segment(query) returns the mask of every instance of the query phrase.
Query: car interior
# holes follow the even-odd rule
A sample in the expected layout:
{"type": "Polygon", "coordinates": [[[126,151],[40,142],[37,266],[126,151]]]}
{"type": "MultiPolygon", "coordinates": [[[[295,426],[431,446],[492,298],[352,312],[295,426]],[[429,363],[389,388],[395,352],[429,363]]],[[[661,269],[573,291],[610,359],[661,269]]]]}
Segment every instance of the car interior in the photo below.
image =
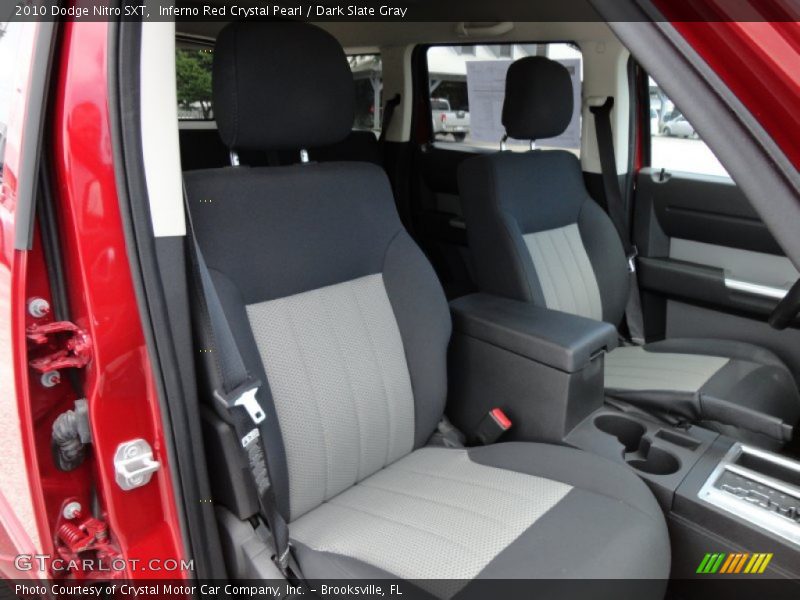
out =
{"type": "MultiPolygon", "coordinates": [[[[293,572],[307,579],[402,579],[422,597],[459,598],[493,579],[650,580],[635,597],[664,597],[668,581],[696,577],[706,553],[771,552],[770,560],[746,568],[773,578],[800,578],[800,321],[791,309],[800,273],[705,138],[709,123],[697,122],[686,137],[663,125],[693,111],[670,100],[679,97],[680,73],[663,89],[605,22],[418,23],[261,21],[160,23],[151,63],[164,62],[157,122],[177,130],[158,138],[159,165],[145,164],[148,191],[159,168],[173,190],[182,182],[185,197],[155,249],[171,313],[185,314],[170,326],[185,377],[196,382],[202,436],[191,445],[213,498],[207,542],[224,559],[215,567],[232,579],[270,579],[293,572]],[[199,94],[183,77],[209,77],[211,93],[199,94]]],[[[153,223],[166,214],[150,191],[149,210],[153,223]]]]}

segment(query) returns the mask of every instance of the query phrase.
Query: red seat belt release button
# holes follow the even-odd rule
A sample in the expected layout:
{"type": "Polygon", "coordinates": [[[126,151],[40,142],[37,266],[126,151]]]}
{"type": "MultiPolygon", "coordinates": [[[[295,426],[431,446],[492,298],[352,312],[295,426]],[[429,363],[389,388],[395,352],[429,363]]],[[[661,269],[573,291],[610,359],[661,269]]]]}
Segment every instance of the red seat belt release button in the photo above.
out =
{"type": "Polygon", "coordinates": [[[492,418],[502,430],[504,432],[511,428],[512,424],[511,420],[507,416],[500,408],[493,408],[489,414],[492,418]]]}
{"type": "Polygon", "coordinates": [[[504,433],[512,427],[512,422],[500,408],[494,408],[486,414],[479,424],[474,433],[474,440],[477,444],[486,445],[496,442],[504,433]]]}

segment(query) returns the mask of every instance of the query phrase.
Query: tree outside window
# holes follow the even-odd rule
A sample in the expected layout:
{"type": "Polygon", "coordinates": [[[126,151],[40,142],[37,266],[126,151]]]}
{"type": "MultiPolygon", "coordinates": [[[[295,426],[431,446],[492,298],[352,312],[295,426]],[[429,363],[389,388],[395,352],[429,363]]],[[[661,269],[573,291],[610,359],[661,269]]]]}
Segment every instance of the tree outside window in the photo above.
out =
{"type": "Polygon", "coordinates": [[[211,76],[213,57],[212,49],[178,48],[176,52],[176,66],[177,96],[179,107],[179,119],[198,119],[209,120],[213,118],[212,94],[212,80],[211,76]]]}

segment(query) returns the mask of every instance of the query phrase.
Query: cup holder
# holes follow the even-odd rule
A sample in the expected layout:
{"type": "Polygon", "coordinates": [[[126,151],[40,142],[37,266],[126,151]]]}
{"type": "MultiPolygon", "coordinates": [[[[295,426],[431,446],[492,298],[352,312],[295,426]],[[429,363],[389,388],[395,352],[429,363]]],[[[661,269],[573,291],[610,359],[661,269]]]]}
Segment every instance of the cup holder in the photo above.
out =
{"type": "Polygon", "coordinates": [[[636,451],[639,447],[643,437],[646,432],[646,428],[641,424],[628,418],[615,415],[601,415],[594,420],[594,425],[601,431],[612,436],[617,438],[624,447],[626,453],[632,452],[636,451]]]}
{"type": "Polygon", "coordinates": [[[667,475],[677,472],[680,468],[680,462],[675,455],[659,447],[653,446],[650,439],[644,437],[647,432],[646,428],[643,424],[623,416],[606,414],[597,417],[594,421],[595,428],[617,439],[624,447],[624,459],[632,467],[642,472],[655,475],[667,475]]]}
{"type": "Polygon", "coordinates": [[[629,465],[638,470],[649,474],[660,475],[668,475],[677,472],[680,467],[680,462],[674,455],[660,448],[652,446],[648,440],[642,440],[640,450],[630,457],[626,457],[626,461],[629,465]]]}

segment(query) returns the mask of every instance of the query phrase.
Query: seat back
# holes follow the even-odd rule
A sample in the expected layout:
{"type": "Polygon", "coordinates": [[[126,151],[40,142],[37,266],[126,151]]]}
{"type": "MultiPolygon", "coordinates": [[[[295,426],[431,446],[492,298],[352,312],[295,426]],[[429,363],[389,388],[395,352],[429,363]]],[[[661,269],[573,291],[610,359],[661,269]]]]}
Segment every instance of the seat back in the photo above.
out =
{"type": "MultiPolygon", "coordinates": [[[[577,315],[618,324],[622,319],[629,289],[627,267],[622,245],[609,217],[590,197],[585,186],[579,161],[572,153],[559,150],[534,150],[526,153],[505,152],[475,157],[463,162],[459,170],[459,186],[477,283],[482,290],[577,315]]],[[[502,122],[511,138],[534,140],[558,135],[568,127],[573,107],[571,82],[568,70],[559,63],[543,57],[527,57],[514,62],[508,70],[502,122]]]]}
{"type": "MultiPolygon", "coordinates": [[[[278,167],[233,167],[188,172],[185,177],[197,237],[248,370],[264,383],[258,397],[267,414],[263,432],[280,511],[291,521],[425,443],[442,415],[446,392],[446,350],[450,333],[449,310],[433,270],[400,223],[384,171],[375,165],[355,162],[309,163],[278,167]]],[[[299,23],[238,22],[227,26],[220,34],[215,52],[215,104],[221,137],[233,151],[268,151],[332,144],[348,136],[353,115],[352,78],[342,49],[332,37],[316,27],[299,23]],[[288,127],[286,119],[306,119],[302,128],[288,127]],[[268,97],[274,94],[285,100],[277,109],[268,97]]]]}

